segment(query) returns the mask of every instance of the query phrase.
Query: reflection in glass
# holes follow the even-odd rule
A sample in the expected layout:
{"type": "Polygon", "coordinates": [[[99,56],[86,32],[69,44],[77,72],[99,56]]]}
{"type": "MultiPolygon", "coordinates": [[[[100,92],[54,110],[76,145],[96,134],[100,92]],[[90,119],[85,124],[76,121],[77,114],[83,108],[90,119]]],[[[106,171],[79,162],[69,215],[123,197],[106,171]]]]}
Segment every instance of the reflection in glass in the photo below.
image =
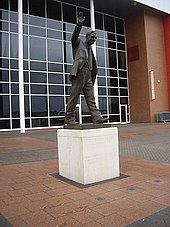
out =
{"type": "Polygon", "coordinates": [[[47,116],[48,107],[47,102],[47,97],[45,96],[31,96],[31,110],[32,110],[31,114],[34,118],[35,117],[47,116]]]}
{"type": "Polygon", "coordinates": [[[125,89],[121,88],[120,91],[120,95],[123,96],[128,96],[128,89],[125,89]]]}
{"type": "Polygon", "coordinates": [[[48,40],[48,45],[47,43],[48,49],[48,59],[49,61],[58,62],[62,62],[63,60],[62,42],[57,40],[48,40]]]}
{"type": "MultiPolygon", "coordinates": [[[[10,106],[9,99],[9,95],[0,95],[0,117],[3,118],[9,118],[10,116],[10,108],[9,110],[10,106]]],[[[0,91],[1,89],[1,83],[0,85],[0,91]]],[[[1,90],[0,92],[1,94],[1,90]]]]}
{"type": "Polygon", "coordinates": [[[127,71],[123,71],[119,70],[119,77],[126,78],[127,78],[127,71]]]}
{"type": "Polygon", "coordinates": [[[62,96],[50,96],[49,99],[50,112],[50,116],[57,116],[57,115],[61,116],[61,114],[65,111],[64,106],[64,97],[62,96]]]}
{"type": "Polygon", "coordinates": [[[62,32],[61,31],[57,31],[48,29],[47,32],[47,37],[50,38],[57,39],[61,40],[62,38],[62,32]]]}
{"type": "Polygon", "coordinates": [[[10,54],[11,58],[18,58],[18,35],[14,34],[10,34],[10,54]]]}
{"type": "Polygon", "coordinates": [[[13,96],[15,95],[11,96],[11,101],[12,115],[13,118],[20,117],[19,104],[19,96],[18,95],[16,96],[17,95],[13,96]]]}
{"type": "Polygon", "coordinates": [[[34,37],[30,37],[30,58],[34,60],[46,60],[46,44],[45,39],[34,37]]]}
{"type": "Polygon", "coordinates": [[[9,10],[9,8],[8,1],[6,0],[1,0],[0,3],[0,8],[3,9],[9,10]]]}
{"type": "Polygon", "coordinates": [[[17,13],[18,9],[18,0],[10,0],[10,10],[12,11],[16,11],[17,13]]]}
{"type": "Polygon", "coordinates": [[[7,33],[0,32],[0,56],[4,57],[8,57],[9,55],[9,34],[7,33]]]}
{"type": "Polygon", "coordinates": [[[18,13],[14,12],[10,12],[10,21],[17,22],[18,24],[18,13]]]}

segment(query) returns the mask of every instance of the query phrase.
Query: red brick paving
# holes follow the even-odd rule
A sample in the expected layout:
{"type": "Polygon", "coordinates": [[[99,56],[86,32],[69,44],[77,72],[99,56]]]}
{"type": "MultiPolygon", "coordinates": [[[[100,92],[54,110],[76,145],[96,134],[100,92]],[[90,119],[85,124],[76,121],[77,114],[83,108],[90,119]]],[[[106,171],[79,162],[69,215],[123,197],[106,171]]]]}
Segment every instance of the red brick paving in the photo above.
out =
{"type": "Polygon", "coordinates": [[[170,203],[170,191],[166,189],[170,182],[170,173],[168,164],[161,164],[144,160],[122,156],[120,159],[122,173],[130,176],[130,177],[115,181],[111,181],[95,185],[87,188],[81,189],[51,176],[50,174],[58,171],[58,166],[56,160],[51,160],[31,163],[27,163],[5,166],[0,166],[0,177],[1,181],[0,192],[0,209],[2,214],[14,227],[27,226],[86,226],[84,227],[93,226],[97,227],[104,226],[114,226],[118,227],[127,225],[168,207],[170,203]]]}

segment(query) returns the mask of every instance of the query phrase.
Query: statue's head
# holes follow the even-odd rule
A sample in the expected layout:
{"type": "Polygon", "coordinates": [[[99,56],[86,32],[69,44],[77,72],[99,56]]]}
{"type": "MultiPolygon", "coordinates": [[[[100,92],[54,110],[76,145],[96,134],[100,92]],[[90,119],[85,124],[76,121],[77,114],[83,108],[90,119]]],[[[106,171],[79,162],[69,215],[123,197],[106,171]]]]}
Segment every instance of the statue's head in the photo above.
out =
{"type": "Polygon", "coordinates": [[[95,44],[93,43],[96,41],[97,37],[97,35],[95,31],[90,31],[86,33],[86,43],[89,45],[95,44]]]}

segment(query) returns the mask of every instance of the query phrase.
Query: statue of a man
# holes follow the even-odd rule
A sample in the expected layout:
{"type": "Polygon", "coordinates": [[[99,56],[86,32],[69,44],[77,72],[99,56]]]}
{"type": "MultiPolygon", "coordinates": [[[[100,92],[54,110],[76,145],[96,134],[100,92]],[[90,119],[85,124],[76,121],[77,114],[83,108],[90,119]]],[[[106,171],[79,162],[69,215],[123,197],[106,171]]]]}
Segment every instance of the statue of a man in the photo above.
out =
{"type": "Polygon", "coordinates": [[[84,93],[85,97],[91,116],[92,114],[92,119],[93,123],[102,123],[106,122],[109,118],[103,118],[101,115],[100,111],[97,109],[94,96],[94,91],[93,87],[96,77],[97,71],[97,67],[95,58],[93,54],[91,46],[96,40],[96,32],[94,31],[89,31],[86,35],[86,40],[82,41],[79,37],[80,32],[82,27],[85,20],[85,18],[82,12],[80,12],[78,16],[78,21],[73,33],[71,41],[72,42],[73,56],[74,61],[70,75],[70,79],[72,82],[72,88],[68,103],[67,103],[65,119],[65,124],[75,124],[74,119],[74,112],[77,102],[77,101],[82,90],[84,93]]]}

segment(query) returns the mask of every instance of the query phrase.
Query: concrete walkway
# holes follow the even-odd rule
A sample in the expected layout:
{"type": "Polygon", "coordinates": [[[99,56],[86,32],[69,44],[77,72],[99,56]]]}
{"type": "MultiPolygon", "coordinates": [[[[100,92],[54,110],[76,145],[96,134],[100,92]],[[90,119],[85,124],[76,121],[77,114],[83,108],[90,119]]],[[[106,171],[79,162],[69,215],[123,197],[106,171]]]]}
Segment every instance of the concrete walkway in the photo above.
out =
{"type": "Polygon", "coordinates": [[[51,174],[58,172],[57,148],[57,129],[38,130],[27,131],[24,135],[16,131],[10,132],[0,132],[0,153],[1,167],[0,178],[1,182],[0,189],[0,199],[1,221],[0,226],[14,226],[18,227],[22,226],[38,226],[42,227],[47,226],[88,226],[92,227],[105,226],[117,227],[122,226],[170,226],[170,166],[170,124],[158,124],[139,124],[119,125],[120,166],[122,174],[130,177],[100,183],[89,187],[81,188],[55,177],[51,174]]]}

